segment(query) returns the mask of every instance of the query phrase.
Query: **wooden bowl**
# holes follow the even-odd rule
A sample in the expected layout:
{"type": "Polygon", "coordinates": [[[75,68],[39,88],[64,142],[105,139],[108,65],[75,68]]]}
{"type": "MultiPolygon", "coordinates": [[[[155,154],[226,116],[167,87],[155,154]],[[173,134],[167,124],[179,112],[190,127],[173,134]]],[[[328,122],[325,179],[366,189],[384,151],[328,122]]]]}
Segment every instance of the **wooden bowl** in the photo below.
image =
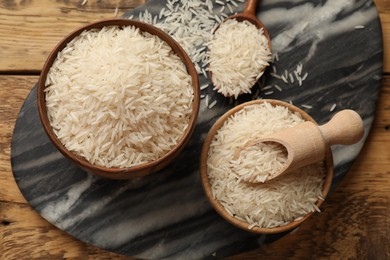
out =
{"type": "Polygon", "coordinates": [[[82,27],[74,31],[64,38],[54,49],[50,54],[44,65],[38,82],[37,99],[39,116],[45,131],[52,142],[64,156],[86,171],[102,177],[113,179],[128,179],[143,176],[160,170],[173,161],[182,150],[191,138],[195,125],[199,109],[200,98],[199,81],[197,73],[192,62],[182,47],[170,36],[154,26],[142,22],[125,19],[111,19],[96,22],[82,27]],[[100,29],[106,26],[133,26],[140,29],[140,31],[147,32],[158,37],[167,43],[180,58],[185,65],[192,81],[194,96],[189,124],[182,137],[176,146],[162,157],[154,161],[127,168],[109,168],[95,165],[90,163],[85,159],[67,150],[54,133],[49,122],[45,101],[45,94],[44,92],[47,75],[58,53],[65,48],[68,43],[74,38],[79,35],[85,30],[96,29],[100,29]]]}
{"type": "MultiPolygon", "coordinates": [[[[288,103],[276,100],[267,100],[258,100],[247,102],[233,108],[220,117],[211,128],[204,142],[201,155],[200,172],[201,181],[204,191],[209,202],[216,212],[226,220],[235,226],[243,230],[259,234],[272,234],[284,232],[292,229],[298,226],[308,219],[314,212],[309,213],[299,220],[297,221],[293,221],[286,225],[273,228],[262,228],[256,227],[249,229],[249,224],[231,216],[225,209],[219,201],[212,196],[212,189],[209,181],[207,169],[207,162],[210,145],[217,132],[229,117],[245,107],[251,105],[267,102],[273,105],[277,105],[286,107],[291,111],[300,113],[303,119],[316,123],[315,120],[302,110],[288,103]]],[[[322,193],[322,197],[325,199],[330,189],[333,176],[333,158],[330,148],[326,152],[325,164],[326,170],[326,176],[323,184],[322,193]]],[[[315,205],[318,207],[322,206],[323,200],[318,200],[315,205]]]]}

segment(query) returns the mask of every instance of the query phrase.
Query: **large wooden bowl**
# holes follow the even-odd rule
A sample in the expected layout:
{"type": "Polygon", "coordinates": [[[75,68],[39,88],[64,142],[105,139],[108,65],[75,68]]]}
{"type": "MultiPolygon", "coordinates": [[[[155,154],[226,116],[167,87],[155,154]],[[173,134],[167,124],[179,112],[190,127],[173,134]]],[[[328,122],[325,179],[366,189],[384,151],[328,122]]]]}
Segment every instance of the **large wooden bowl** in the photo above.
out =
{"type": "Polygon", "coordinates": [[[64,38],[53,50],[45,63],[40,76],[38,84],[37,98],[39,115],[44,129],[51,141],[64,156],[86,171],[102,177],[113,179],[128,179],[143,176],[160,170],[172,162],[185,146],[191,138],[195,125],[199,109],[200,98],[199,81],[197,73],[192,62],[182,47],[170,36],[154,26],[142,22],[126,19],[111,19],[96,22],[82,27],[74,31],[64,38]],[[178,144],[171,150],[163,156],[154,161],[127,168],[110,168],[98,166],[90,163],[82,157],[76,155],[65,148],[51,128],[47,113],[45,101],[45,94],[44,92],[47,75],[57,55],[72,39],[81,34],[85,30],[96,29],[100,29],[106,26],[133,26],[143,31],[157,36],[168,44],[172,49],[180,58],[185,65],[192,79],[194,97],[192,105],[192,111],[188,126],[178,144]]]}
{"type": "MultiPolygon", "coordinates": [[[[255,104],[260,104],[264,102],[267,102],[273,105],[277,105],[286,107],[291,111],[300,113],[303,119],[316,123],[315,120],[302,110],[288,103],[276,100],[267,100],[258,100],[247,102],[235,107],[227,112],[217,120],[210,130],[204,142],[201,155],[200,172],[201,182],[207,198],[211,205],[216,211],[220,215],[226,220],[237,227],[250,232],[261,234],[272,234],[284,232],[292,229],[298,226],[308,219],[314,213],[307,213],[304,217],[297,221],[293,221],[283,226],[272,228],[262,228],[256,227],[249,229],[249,224],[231,216],[225,209],[219,201],[212,196],[212,189],[209,181],[207,169],[207,162],[210,145],[217,132],[229,117],[247,106],[255,104]]],[[[326,152],[325,164],[326,170],[326,175],[322,189],[322,197],[325,199],[330,189],[333,176],[333,158],[330,148],[326,152]]],[[[315,206],[320,207],[324,200],[318,200],[315,206]]]]}

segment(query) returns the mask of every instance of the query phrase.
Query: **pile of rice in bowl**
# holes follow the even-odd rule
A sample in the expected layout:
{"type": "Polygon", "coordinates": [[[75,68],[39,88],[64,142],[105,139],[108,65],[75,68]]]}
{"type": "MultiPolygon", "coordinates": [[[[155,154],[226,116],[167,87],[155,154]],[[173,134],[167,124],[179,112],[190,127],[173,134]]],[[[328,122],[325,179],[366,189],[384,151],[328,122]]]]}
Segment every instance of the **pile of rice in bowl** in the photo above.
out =
{"type": "MultiPolygon", "coordinates": [[[[230,216],[248,224],[249,230],[255,227],[264,228],[271,228],[280,227],[302,219],[310,212],[320,211],[316,204],[318,200],[323,200],[322,191],[326,170],[323,162],[313,164],[264,183],[248,183],[237,170],[236,152],[247,142],[267,135],[279,130],[292,127],[304,121],[300,114],[293,112],[286,107],[263,102],[245,106],[240,110],[228,118],[214,136],[210,144],[207,159],[207,174],[213,196],[223,207],[230,216]]],[[[249,171],[256,169],[259,159],[247,157],[244,166],[249,171]]],[[[271,157],[270,161],[276,159],[271,157]]],[[[279,156],[275,153],[274,157],[279,156]]]]}
{"type": "Polygon", "coordinates": [[[189,124],[194,94],[191,77],[187,71],[185,65],[168,44],[156,36],[140,30],[133,26],[108,26],[101,29],[86,30],[72,40],[58,55],[50,69],[45,84],[45,94],[48,118],[56,136],[69,151],[80,156],[95,165],[113,168],[125,168],[153,161],[162,157],[178,144],[189,124]]]}

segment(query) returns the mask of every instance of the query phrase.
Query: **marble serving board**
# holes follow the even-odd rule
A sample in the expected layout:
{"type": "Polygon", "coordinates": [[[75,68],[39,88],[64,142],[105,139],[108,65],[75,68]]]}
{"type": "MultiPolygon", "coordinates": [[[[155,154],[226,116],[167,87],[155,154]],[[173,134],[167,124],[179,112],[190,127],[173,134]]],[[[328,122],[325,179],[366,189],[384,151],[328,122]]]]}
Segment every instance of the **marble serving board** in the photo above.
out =
{"type": "MultiPolygon", "coordinates": [[[[65,159],[50,142],[43,130],[39,120],[36,101],[36,87],[35,85],[21,109],[14,131],[12,143],[12,165],[15,179],[21,191],[32,207],[48,221],[76,238],[107,250],[146,259],[194,259],[227,256],[252,250],[264,243],[269,243],[284,235],[256,235],[235,228],[216,214],[208,203],[200,185],[198,165],[202,143],[209,129],[218,117],[236,104],[257,98],[258,87],[254,88],[253,94],[242,96],[237,102],[232,102],[213,91],[212,86],[202,91],[202,95],[208,95],[210,102],[217,99],[217,104],[211,109],[206,106],[206,100],[202,99],[198,122],[192,139],[179,158],[165,170],[149,176],[127,181],[116,181],[98,178],[84,172],[65,159]]],[[[260,93],[259,97],[291,101],[297,106],[304,109],[319,123],[325,122],[337,111],[348,108],[356,110],[364,120],[366,137],[359,143],[350,147],[338,146],[332,148],[336,167],[332,189],[343,179],[360,151],[373,121],[382,72],[382,35],[377,11],[373,1],[361,0],[300,0],[294,1],[264,0],[259,7],[258,15],[270,32],[273,52],[277,55],[273,64],[264,76],[263,87],[278,85],[283,91],[279,91],[276,87],[260,93]],[[275,72],[280,76],[285,70],[293,71],[299,63],[308,74],[301,87],[297,82],[286,84],[279,78],[270,75],[275,72]]],[[[136,17],[147,9],[153,15],[158,15],[160,10],[166,5],[166,1],[150,0],[143,6],[126,15],[136,17]]],[[[237,6],[230,5],[237,13],[245,8],[242,3],[237,6]]],[[[210,82],[201,74],[200,79],[201,85],[210,82]]]]}

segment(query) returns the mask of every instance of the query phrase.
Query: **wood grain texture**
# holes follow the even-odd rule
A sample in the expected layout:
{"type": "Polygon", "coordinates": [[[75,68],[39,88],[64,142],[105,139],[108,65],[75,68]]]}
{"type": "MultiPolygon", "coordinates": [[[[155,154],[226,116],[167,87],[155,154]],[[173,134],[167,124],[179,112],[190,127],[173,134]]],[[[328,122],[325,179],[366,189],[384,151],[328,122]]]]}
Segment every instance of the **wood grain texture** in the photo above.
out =
{"type": "MultiPolygon", "coordinates": [[[[383,55],[384,65],[383,69],[384,73],[390,73],[390,45],[388,44],[384,44],[390,42],[390,31],[384,30],[383,29],[383,34],[382,34],[384,46],[383,47],[384,57],[383,55]]],[[[379,14],[382,26],[382,28],[386,28],[390,27],[390,5],[389,1],[385,6],[384,4],[385,0],[378,0],[374,2],[380,2],[384,5],[383,9],[379,9],[379,14]]],[[[381,6],[377,6],[378,8],[381,6]]]]}
{"type": "MultiPolygon", "coordinates": [[[[97,0],[88,0],[86,5],[81,5],[84,0],[60,0],[56,1],[42,0],[38,1],[20,0],[2,0],[0,3],[0,71],[22,74],[26,72],[38,74],[42,67],[45,60],[49,53],[60,40],[69,33],[78,27],[93,21],[105,18],[113,18],[115,14],[115,10],[118,5],[119,8],[118,17],[127,11],[145,2],[145,0],[123,0],[119,1],[97,0]]],[[[384,0],[376,0],[381,19],[384,26],[390,26],[390,5],[388,1],[384,0]]],[[[384,50],[386,59],[384,70],[386,72],[390,72],[390,56],[386,54],[390,52],[390,46],[386,44],[384,50]]],[[[383,36],[386,43],[390,38],[390,33],[385,30],[383,36]]]]}
{"type": "Polygon", "coordinates": [[[97,20],[115,17],[115,12],[117,6],[118,8],[118,16],[144,3],[144,0],[123,0],[119,1],[97,0],[90,0],[84,5],[82,5],[83,0],[73,0],[51,1],[47,0],[31,1],[2,0],[0,3],[0,71],[21,73],[25,72],[34,73],[39,73],[49,53],[59,41],[72,31],[81,26],[97,20]]]}
{"type": "MultiPolygon", "coordinates": [[[[82,1],[66,0],[60,1],[1,0],[0,5],[0,138],[0,259],[130,259],[97,248],[75,239],[47,222],[26,203],[13,178],[10,162],[10,146],[14,124],[20,108],[38,76],[27,75],[39,72],[48,53],[60,39],[76,27],[97,19],[113,17],[117,4],[121,9],[119,15],[127,9],[131,9],[144,1],[95,1],[89,0],[85,6],[80,5],[82,1]],[[10,75],[17,73],[21,76],[10,75]]],[[[274,243],[250,253],[234,257],[231,259],[256,259],[260,257],[268,259],[386,259],[390,258],[390,78],[390,29],[390,2],[386,0],[376,0],[383,28],[384,46],[384,77],[375,120],[370,134],[359,158],[341,185],[328,198],[323,207],[324,211],[308,221],[296,232],[288,235],[274,243]]]]}
{"type": "Polygon", "coordinates": [[[10,161],[10,145],[14,126],[20,109],[24,101],[31,89],[34,83],[38,78],[37,76],[23,77],[0,76],[0,152],[0,172],[3,174],[0,174],[0,200],[4,201],[20,203],[26,203],[26,201],[21,194],[18,189],[12,174],[7,174],[12,172],[10,161]],[[12,92],[12,95],[8,94],[12,92]]]}

